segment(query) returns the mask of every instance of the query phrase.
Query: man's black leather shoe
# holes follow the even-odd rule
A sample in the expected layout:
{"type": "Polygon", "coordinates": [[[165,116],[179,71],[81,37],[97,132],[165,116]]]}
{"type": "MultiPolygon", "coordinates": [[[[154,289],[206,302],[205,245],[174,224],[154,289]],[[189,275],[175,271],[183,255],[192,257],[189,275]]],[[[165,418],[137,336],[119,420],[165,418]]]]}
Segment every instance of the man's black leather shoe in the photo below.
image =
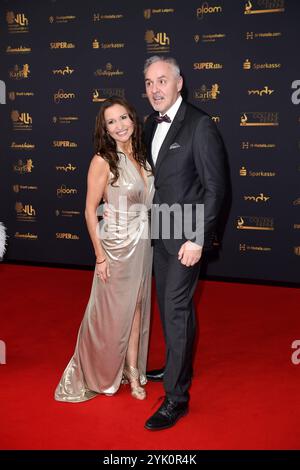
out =
{"type": "Polygon", "coordinates": [[[147,420],[145,424],[145,428],[152,431],[157,431],[169,428],[175,425],[179,419],[187,414],[189,410],[187,401],[183,403],[179,402],[175,402],[166,397],[164,401],[158,410],[147,420]]]}
{"type": "Polygon", "coordinates": [[[146,376],[149,381],[153,381],[158,382],[163,381],[164,373],[164,368],[160,369],[157,369],[146,372],[146,376]]]}

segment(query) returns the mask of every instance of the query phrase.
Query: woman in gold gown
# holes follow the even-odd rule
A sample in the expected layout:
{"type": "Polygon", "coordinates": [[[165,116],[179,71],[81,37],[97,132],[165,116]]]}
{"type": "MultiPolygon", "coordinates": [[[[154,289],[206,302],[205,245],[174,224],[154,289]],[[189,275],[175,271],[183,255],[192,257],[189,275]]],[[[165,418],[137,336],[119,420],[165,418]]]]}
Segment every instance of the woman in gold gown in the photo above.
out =
{"type": "Polygon", "coordinates": [[[83,402],[100,394],[111,395],[116,393],[122,382],[129,382],[132,396],[138,399],[145,399],[146,367],[149,331],[152,263],[152,251],[149,231],[149,219],[148,214],[154,193],[153,178],[142,143],[141,128],[135,111],[127,101],[118,97],[111,97],[104,102],[96,118],[95,133],[95,153],[89,166],[85,216],[88,229],[96,257],[95,269],[89,301],[79,331],[75,351],[63,374],[55,392],[55,400],[67,402],[83,402]],[[97,212],[101,200],[105,201],[108,207],[107,216],[99,226],[97,212]]]}

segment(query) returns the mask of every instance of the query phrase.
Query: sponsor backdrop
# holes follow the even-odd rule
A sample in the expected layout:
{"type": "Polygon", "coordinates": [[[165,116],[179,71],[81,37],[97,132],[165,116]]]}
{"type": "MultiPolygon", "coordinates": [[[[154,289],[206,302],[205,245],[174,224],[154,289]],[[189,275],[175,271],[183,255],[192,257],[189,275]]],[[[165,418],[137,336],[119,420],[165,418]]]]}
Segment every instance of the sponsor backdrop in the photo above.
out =
{"type": "Polygon", "coordinates": [[[65,0],[1,0],[1,87],[1,220],[8,225],[9,243],[6,259],[93,266],[94,255],[85,224],[84,213],[87,168],[93,154],[92,137],[95,117],[103,100],[113,94],[127,97],[136,107],[142,120],[152,111],[145,96],[142,70],[145,58],[157,53],[175,55],[182,67],[188,100],[209,113],[223,135],[229,157],[232,185],[232,203],[226,227],[220,256],[208,264],[207,275],[241,278],[299,282],[300,248],[300,78],[297,49],[300,33],[297,22],[300,12],[300,2],[296,0],[261,0],[159,1],[125,2],[120,0],[76,2],[65,0]]]}

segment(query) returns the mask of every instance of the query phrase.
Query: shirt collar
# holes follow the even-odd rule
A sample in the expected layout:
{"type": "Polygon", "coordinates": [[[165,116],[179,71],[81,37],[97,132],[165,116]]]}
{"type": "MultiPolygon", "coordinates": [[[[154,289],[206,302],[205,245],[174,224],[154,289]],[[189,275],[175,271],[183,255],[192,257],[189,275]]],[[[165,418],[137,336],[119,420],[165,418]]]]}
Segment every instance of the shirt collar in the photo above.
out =
{"type": "MultiPolygon", "coordinates": [[[[167,114],[171,120],[172,121],[173,121],[178,110],[181,104],[182,100],[182,96],[180,94],[176,101],[169,109],[165,114],[167,114]]],[[[158,114],[162,115],[161,113],[158,114]]]]}

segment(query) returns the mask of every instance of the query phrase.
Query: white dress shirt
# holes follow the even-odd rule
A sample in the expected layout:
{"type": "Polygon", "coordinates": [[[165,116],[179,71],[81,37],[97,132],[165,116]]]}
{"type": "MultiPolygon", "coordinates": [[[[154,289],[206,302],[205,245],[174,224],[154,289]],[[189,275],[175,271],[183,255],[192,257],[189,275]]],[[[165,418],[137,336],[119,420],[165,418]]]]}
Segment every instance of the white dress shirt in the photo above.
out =
{"type": "Polygon", "coordinates": [[[152,140],[152,148],[151,146],[152,157],[154,165],[156,164],[157,158],[162,144],[165,138],[179,108],[182,101],[182,96],[180,95],[176,101],[166,113],[172,121],[170,123],[164,122],[158,123],[154,136],[152,140]]]}

